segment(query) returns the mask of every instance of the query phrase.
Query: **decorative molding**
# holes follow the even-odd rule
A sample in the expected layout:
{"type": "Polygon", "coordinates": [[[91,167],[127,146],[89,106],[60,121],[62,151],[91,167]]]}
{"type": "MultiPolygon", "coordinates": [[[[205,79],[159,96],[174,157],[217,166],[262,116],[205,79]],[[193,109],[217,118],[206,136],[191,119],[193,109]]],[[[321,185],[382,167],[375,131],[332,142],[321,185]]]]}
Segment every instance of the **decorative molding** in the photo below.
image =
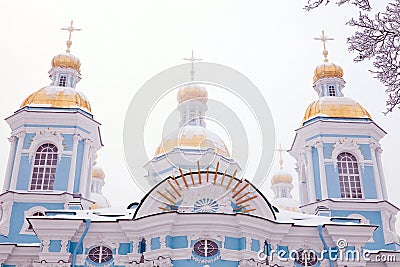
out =
{"type": "Polygon", "coordinates": [[[1,202],[0,205],[1,212],[0,227],[0,233],[1,235],[8,236],[9,232],[11,215],[13,203],[13,200],[6,200],[5,202],[1,202]]]}
{"type": "Polygon", "coordinates": [[[349,152],[354,155],[357,159],[359,164],[361,165],[362,169],[364,169],[364,162],[365,160],[363,155],[361,152],[360,147],[356,142],[355,140],[348,138],[343,138],[345,139],[340,139],[333,145],[333,149],[332,153],[331,158],[333,161],[334,167],[336,171],[337,169],[337,157],[340,153],[345,152],[349,152]]]}
{"type": "Polygon", "coordinates": [[[135,261],[126,265],[128,267],[160,267],[158,266],[167,267],[171,267],[173,266],[171,258],[168,257],[168,258],[159,257],[158,259],[154,260],[145,261],[144,263],[139,263],[135,261]]]}
{"type": "Polygon", "coordinates": [[[64,139],[61,134],[54,131],[51,131],[48,130],[44,131],[40,131],[36,133],[30,144],[30,146],[28,150],[29,156],[29,160],[31,160],[39,146],[45,143],[51,143],[57,146],[58,162],[62,161],[61,160],[61,156],[64,152],[64,148],[63,143],[64,139]]]}
{"type": "Polygon", "coordinates": [[[14,135],[13,135],[9,137],[8,140],[11,144],[15,144],[17,140],[17,137],[14,135]]]}
{"type": "Polygon", "coordinates": [[[253,259],[245,259],[240,261],[238,267],[268,267],[270,266],[265,263],[262,263],[257,261],[253,259]]]}
{"type": "Polygon", "coordinates": [[[42,212],[44,215],[44,213],[47,209],[45,207],[41,206],[34,206],[24,212],[24,222],[22,228],[21,226],[20,234],[35,235],[35,231],[34,233],[33,229],[29,229],[29,223],[27,219],[26,218],[33,215],[36,212],[42,212]]]}
{"type": "Polygon", "coordinates": [[[385,242],[386,244],[393,243],[399,243],[399,236],[396,234],[395,230],[396,216],[392,213],[387,210],[382,210],[381,215],[382,213],[382,224],[384,235],[385,242]]]}

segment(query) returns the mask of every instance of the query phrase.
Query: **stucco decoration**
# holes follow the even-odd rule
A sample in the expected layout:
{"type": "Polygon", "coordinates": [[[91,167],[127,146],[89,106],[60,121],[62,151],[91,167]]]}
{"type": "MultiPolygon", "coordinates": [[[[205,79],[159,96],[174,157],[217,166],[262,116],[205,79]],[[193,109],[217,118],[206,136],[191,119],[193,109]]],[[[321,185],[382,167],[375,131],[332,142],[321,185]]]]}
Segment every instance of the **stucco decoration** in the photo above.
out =
{"type": "Polygon", "coordinates": [[[340,139],[333,145],[333,149],[331,157],[333,161],[335,170],[337,170],[337,157],[340,153],[344,152],[348,152],[352,154],[357,158],[358,162],[364,170],[364,157],[362,153],[361,152],[360,147],[356,142],[355,140],[348,138],[343,138],[345,139],[340,139]]]}
{"type": "Polygon", "coordinates": [[[63,143],[64,139],[61,134],[54,131],[51,131],[47,130],[45,131],[41,131],[37,132],[32,140],[32,141],[28,150],[29,158],[29,160],[31,160],[36,152],[37,148],[41,145],[47,143],[51,143],[57,146],[58,161],[62,160],[61,159],[61,155],[62,155],[64,151],[64,148],[63,143]]]}

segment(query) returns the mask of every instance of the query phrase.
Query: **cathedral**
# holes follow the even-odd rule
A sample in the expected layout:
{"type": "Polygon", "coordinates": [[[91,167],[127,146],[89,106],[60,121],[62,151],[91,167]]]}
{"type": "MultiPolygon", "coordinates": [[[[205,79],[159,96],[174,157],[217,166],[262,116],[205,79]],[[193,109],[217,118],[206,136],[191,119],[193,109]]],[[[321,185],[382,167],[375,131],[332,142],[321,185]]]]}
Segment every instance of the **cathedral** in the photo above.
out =
{"type": "MultiPolygon", "coordinates": [[[[123,209],[112,208],[102,193],[105,177],[104,171],[97,164],[97,151],[103,146],[100,131],[100,124],[96,121],[88,98],[76,88],[81,78],[81,61],[70,52],[71,34],[75,29],[71,23],[66,52],[53,57],[49,74],[50,84],[30,94],[6,120],[11,130],[9,155],[0,202],[0,262],[3,267],[103,266],[150,267],[258,267],[276,266],[292,267],[311,266],[347,267],[400,266],[400,241],[395,229],[396,215],[399,209],[388,201],[382,160],[380,140],[387,134],[372,118],[366,109],[355,100],[344,96],[343,91],[345,84],[342,67],[328,61],[328,50],[323,49],[324,62],[314,70],[313,84],[317,97],[306,109],[303,121],[298,129],[289,152],[295,159],[299,185],[299,201],[292,198],[293,178],[287,171],[280,154],[280,171],[274,174],[271,180],[271,187],[275,196],[270,199],[248,180],[236,178],[241,169],[222,139],[207,128],[204,118],[207,110],[208,92],[206,87],[194,81],[179,88],[177,98],[181,121],[177,122],[176,131],[167,136],[156,150],[153,159],[143,166],[148,173],[143,178],[152,186],[143,199],[132,199],[132,204],[123,209]],[[196,160],[200,154],[203,160],[196,160]]],[[[327,39],[324,35],[320,38],[324,43],[327,39]]]]}

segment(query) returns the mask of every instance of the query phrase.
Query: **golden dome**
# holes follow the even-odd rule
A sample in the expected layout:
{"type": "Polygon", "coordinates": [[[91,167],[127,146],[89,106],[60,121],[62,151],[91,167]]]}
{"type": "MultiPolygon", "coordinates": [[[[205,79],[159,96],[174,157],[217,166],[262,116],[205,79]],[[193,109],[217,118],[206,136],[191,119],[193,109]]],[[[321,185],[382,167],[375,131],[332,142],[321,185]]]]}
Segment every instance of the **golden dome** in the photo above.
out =
{"type": "Polygon", "coordinates": [[[91,108],[90,104],[88,100],[82,93],[78,91],[73,88],[67,87],[47,86],[33,93],[25,99],[22,103],[20,107],[30,106],[43,107],[71,108],[76,107],[84,109],[91,112],[91,108]]]}
{"type": "Polygon", "coordinates": [[[292,175],[291,175],[288,173],[281,171],[273,176],[271,182],[272,185],[280,183],[292,183],[293,179],[292,175]]]}
{"type": "Polygon", "coordinates": [[[75,69],[79,74],[80,72],[80,68],[81,64],[79,59],[73,55],[68,53],[66,54],[61,54],[54,56],[51,62],[53,68],[56,67],[66,68],[70,68],[75,69]]]}
{"type": "Polygon", "coordinates": [[[104,180],[105,178],[105,174],[102,168],[98,166],[94,166],[92,169],[92,178],[98,178],[104,180]]]}
{"type": "Polygon", "coordinates": [[[326,96],[319,99],[320,100],[315,101],[309,105],[304,116],[303,121],[304,122],[314,117],[319,116],[327,117],[346,118],[367,118],[372,119],[370,115],[366,109],[362,107],[359,103],[352,99],[347,97],[330,97],[326,96]]]}
{"type": "Polygon", "coordinates": [[[230,156],[229,152],[224,142],[215,134],[211,132],[200,126],[184,126],[179,133],[175,133],[165,139],[158,147],[155,152],[155,157],[166,153],[176,148],[185,149],[200,150],[205,150],[211,148],[215,150],[215,152],[225,157],[229,158],[230,156]]]}
{"type": "Polygon", "coordinates": [[[178,90],[177,97],[177,101],[180,103],[192,99],[198,99],[204,102],[208,101],[208,94],[207,90],[203,87],[197,84],[191,84],[182,87],[178,90]]]}
{"type": "Polygon", "coordinates": [[[321,65],[320,65],[315,69],[314,73],[313,82],[315,82],[320,79],[322,78],[326,78],[333,77],[342,78],[343,76],[343,69],[339,66],[336,65],[332,63],[325,63],[321,65]]]}

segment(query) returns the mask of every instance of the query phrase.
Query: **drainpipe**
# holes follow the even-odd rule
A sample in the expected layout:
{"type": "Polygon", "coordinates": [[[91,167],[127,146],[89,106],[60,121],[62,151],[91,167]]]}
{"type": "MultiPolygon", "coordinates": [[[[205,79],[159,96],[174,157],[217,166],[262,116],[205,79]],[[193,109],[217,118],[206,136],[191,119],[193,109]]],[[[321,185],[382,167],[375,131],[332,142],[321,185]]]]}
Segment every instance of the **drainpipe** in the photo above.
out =
{"type": "MultiPolygon", "coordinates": [[[[329,247],[328,247],[326,242],[323,236],[322,230],[322,228],[323,230],[322,225],[317,225],[318,229],[319,236],[323,244],[324,248],[324,250],[328,251],[329,249],[329,247]]],[[[329,265],[330,267],[334,267],[334,265],[333,260],[329,258],[328,261],[329,259],[329,265]]]]}
{"type": "Polygon", "coordinates": [[[85,219],[86,225],[81,237],[80,238],[77,245],[76,246],[73,252],[72,257],[72,265],[70,266],[75,267],[76,265],[76,257],[78,250],[78,249],[82,244],[85,237],[89,229],[89,228],[91,221],[90,219],[85,219]]]}

